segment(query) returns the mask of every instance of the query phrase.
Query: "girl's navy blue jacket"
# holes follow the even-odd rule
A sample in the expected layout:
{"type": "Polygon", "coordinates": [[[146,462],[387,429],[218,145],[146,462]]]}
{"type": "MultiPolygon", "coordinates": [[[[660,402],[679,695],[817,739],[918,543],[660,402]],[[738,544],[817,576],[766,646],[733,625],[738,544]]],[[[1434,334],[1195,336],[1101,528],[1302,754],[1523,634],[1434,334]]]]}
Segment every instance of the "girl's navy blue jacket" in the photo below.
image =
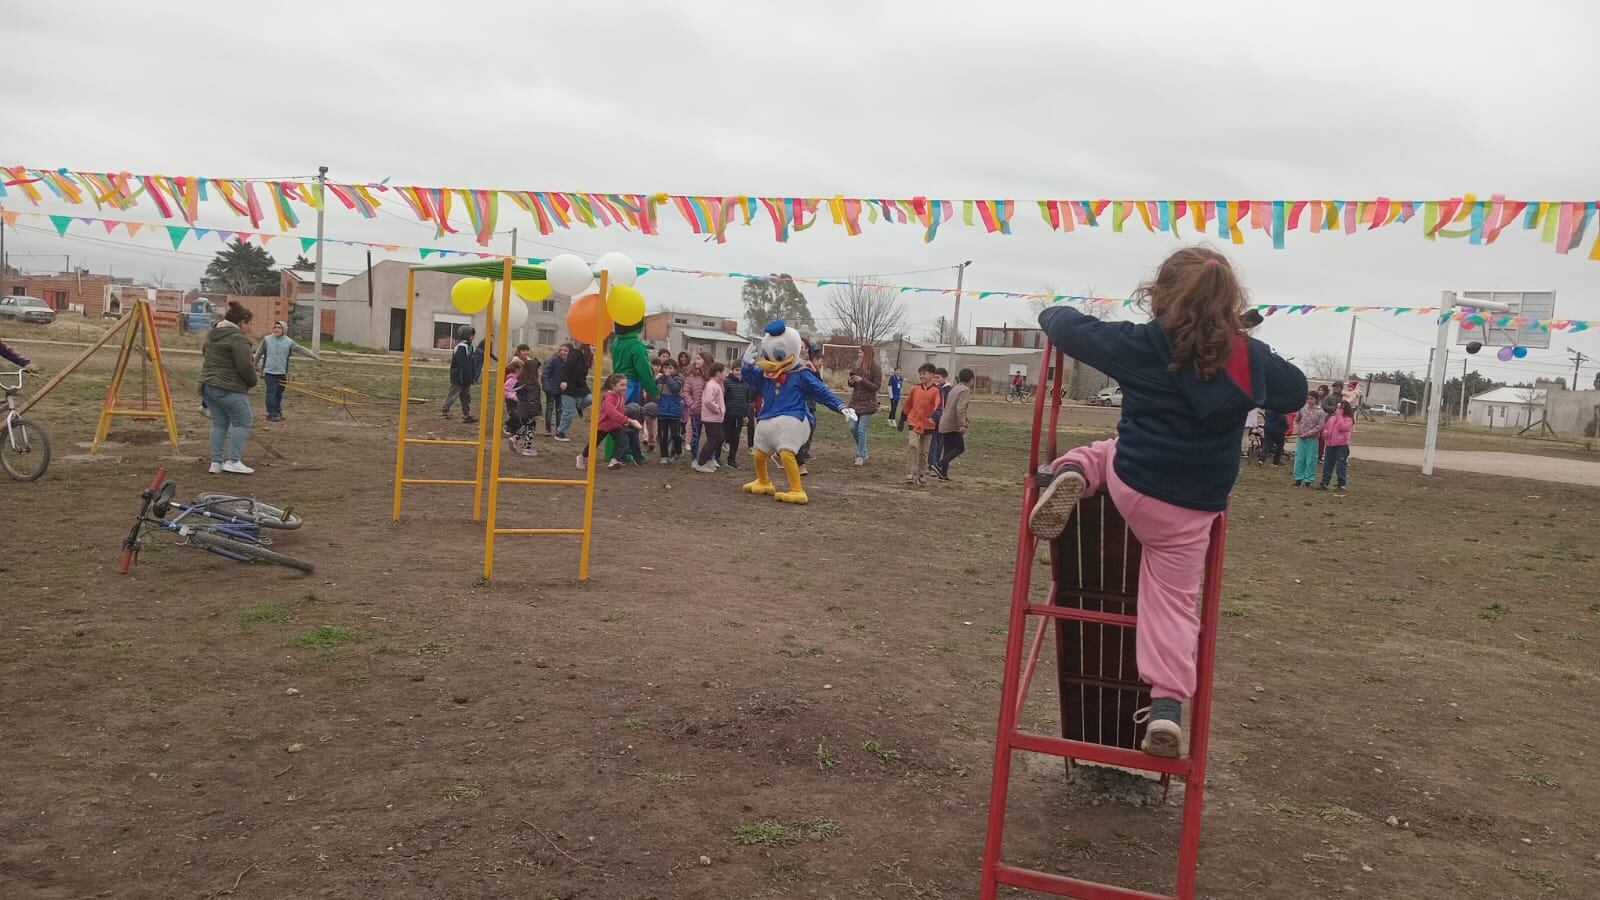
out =
{"type": "Polygon", "coordinates": [[[1124,482],[1142,494],[1190,509],[1222,511],[1237,476],[1245,417],[1253,407],[1290,413],[1305,403],[1307,380],[1299,368],[1275,355],[1266,344],[1241,334],[1234,350],[1248,349],[1248,371],[1236,360],[1209,380],[1202,380],[1193,365],[1168,372],[1173,350],[1158,316],[1146,324],[1100,321],[1067,306],[1052,306],[1041,313],[1038,321],[1054,347],[1116,379],[1124,394],[1113,469],[1124,482]]]}

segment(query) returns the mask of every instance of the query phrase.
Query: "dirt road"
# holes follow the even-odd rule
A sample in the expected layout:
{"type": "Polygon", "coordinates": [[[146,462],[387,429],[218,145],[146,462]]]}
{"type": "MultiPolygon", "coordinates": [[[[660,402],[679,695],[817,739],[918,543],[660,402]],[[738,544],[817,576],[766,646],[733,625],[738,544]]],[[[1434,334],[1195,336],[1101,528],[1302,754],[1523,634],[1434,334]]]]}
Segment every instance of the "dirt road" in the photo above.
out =
{"type": "MultiPolygon", "coordinates": [[[[1533,479],[1573,485],[1600,486],[1600,463],[1519,453],[1484,451],[1440,451],[1436,452],[1436,468],[1533,479]]],[[[1352,446],[1352,455],[1356,459],[1421,467],[1423,451],[1419,449],[1403,448],[1352,446]]]]}

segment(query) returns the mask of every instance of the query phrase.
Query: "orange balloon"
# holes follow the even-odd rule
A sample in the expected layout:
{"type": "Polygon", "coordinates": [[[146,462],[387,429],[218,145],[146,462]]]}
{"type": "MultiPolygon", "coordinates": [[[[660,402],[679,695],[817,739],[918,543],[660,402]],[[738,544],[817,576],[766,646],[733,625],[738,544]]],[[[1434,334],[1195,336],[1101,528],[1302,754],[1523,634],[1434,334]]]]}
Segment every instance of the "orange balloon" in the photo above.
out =
{"type": "Polygon", "coordinates": [[[613,329],[613,322],[601,303],[597,293],[591,293],[573,299],[567,315],[567,324],[570,333],[575,340],[588,344],[598,345],[613,329]],[[599,317],[597,322],[597,308],[599,317]]]}

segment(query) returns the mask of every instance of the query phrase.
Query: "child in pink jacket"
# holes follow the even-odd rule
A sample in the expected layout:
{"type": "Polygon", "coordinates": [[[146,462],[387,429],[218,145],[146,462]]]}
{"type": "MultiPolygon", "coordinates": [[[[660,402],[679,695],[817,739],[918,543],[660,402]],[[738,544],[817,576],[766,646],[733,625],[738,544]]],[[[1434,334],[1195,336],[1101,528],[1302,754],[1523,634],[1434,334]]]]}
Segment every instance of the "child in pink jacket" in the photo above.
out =
{"type": "Polygon", "coordinates": [[[1324,425],[1321,433],[1324,443],[1324,466],[1319,490],[1328,490],[1331,478],[1337,472],[1337,492],[1344,492],[1347,481],[1347,466],[1350,450],[1349,444],[1353,423],[1353,409],[1350,401],[1340,401],[1335,410],[1324,425]]]}
{"type": "Polygon", "coordinates": [[[701,422],[706,434],[692,468],[700,472],[715,472],[721,464],[713,458],[719,456],[724,437],[723,426],[726,415],[724,384],[726,376],[725,365],[719,362],[711,364],[701,399],[701,422]]]}

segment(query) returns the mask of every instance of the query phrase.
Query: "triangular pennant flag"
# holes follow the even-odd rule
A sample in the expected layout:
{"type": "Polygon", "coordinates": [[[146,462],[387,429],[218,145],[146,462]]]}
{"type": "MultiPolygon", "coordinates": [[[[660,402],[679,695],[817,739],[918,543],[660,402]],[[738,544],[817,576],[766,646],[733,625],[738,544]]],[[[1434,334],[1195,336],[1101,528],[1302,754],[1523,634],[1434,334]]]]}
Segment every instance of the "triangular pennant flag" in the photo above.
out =
{"type": "Polygon", "coordinates": [[[419,255],[421,259],[427,259],[431,253],[438,252],[431,248],[419,248],[419,255]]]}
{"type": "Polygon", "coordinates": [[[127,222],[126,225],[130,237],[135,236],[142,227],[144,227],[142,223],[134,222],[127,222]]]}
{"type": "Polygon", "coordinates": [[[121,223],[114,220],[101,220],[108,234],[114,231],[121,223]]]}
{"type": "Polygon", "coordinates": [[[194,228],[193,230],[195,238],[200,239],[206,236],[210,231],[210,229],[194,228]]]}
{"type": "Polygon", "coordinates": [[[72,216],[58,215],[50,215],[49,217],[58,232],[59,235],[64,237],[69,226],[73,218],[72,216]]]}
{"type": "Polygon", "coordinates": [[[190,230],[187,226],[165,226],[170,238],[174,249],[178,249],[184,239],[189,234],[190,230]]]}
{"type": "Polygon", "coordinates": [[[317,238],[311,237],[301,237],[300,242],[303,252],[309,252],[316,243],[317,238]]]}

